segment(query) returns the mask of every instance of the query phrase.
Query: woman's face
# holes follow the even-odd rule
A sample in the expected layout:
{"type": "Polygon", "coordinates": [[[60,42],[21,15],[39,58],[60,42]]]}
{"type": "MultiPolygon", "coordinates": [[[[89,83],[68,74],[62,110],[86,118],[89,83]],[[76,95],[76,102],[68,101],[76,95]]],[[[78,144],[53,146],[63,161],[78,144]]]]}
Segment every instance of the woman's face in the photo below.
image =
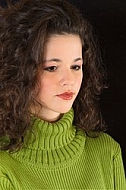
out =
{"type": "Polygon", "coordinates": [[[43,67],[39,71],[39,90],[36,99],[40,102],[42,106],[41,110],[37,110],[37,108],[35,108],[37,112],[39,112],[38,116],[43,119],[49,121],[56,121],[60,116],[60,114],[68,112],[71,108],[74,101],[80,89],[81,84],[83,75],[82,70],[82,66],[83,62],[82,57],[82,44],[79,36],[70,34],[66,34],[64,35],[54,35],[50,37],[45,47],[43,67]]]}

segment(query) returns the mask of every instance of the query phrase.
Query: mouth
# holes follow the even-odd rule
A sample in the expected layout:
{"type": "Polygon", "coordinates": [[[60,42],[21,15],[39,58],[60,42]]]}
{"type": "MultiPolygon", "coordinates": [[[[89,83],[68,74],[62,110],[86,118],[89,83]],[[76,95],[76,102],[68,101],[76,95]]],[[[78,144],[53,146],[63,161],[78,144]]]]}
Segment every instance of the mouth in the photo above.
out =
{"type": "Polygon", "coordinates": [[[73,97],[74,93],[72,92],[65,92],[65,93],[57,95],[57,97],[58,97],[64,100],[71,100],[73,97]]]}

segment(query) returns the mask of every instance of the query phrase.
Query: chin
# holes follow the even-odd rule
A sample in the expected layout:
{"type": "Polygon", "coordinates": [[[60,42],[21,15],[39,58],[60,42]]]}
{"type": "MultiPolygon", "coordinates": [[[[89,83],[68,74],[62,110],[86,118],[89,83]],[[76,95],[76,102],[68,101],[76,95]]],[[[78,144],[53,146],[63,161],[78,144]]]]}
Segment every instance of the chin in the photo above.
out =
{"type": "Polygon", "coordinates": [[[60,113],[63,114],[67,113],[68,112],[69,112],[72,106],[71,107],[63,109],[61,109],[60,113]]]}

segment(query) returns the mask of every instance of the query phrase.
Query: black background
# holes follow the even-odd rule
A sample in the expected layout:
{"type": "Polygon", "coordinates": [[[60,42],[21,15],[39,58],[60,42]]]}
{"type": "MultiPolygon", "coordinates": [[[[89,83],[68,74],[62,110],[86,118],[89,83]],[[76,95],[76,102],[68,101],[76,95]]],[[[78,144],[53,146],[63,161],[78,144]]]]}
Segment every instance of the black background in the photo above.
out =
{"type": "MultiPolygon", "coordinates": [[[[108,126],[108,132],[116,141],[120,143],[122,150],[122,152],[125,170],[126,168],[126,147],[125,143],[126,135],[126,113],[125,109],[126,103],[126,0],[68,0],[78,7],[81,11],[84,17],[85,17],[90,21],[94,28],[99,39],[100,46],[104,62],[107,68],[108,76],[109,88],[102,93],[101,98],[101,108],[103,115],[104,119],[105,119],[108,126]]],[[[5,1],[0,0],[1,5],[5,5],[5,1]]]]}
{"type": "Polygon", "coordinates": [[[109,88],[102,93],[101,98],[101,108],[103,116],[108,126],[107,133],[111,135],[116,141],[120,143],[122,149],[122,153],[125,170],[126,172],[126,106],[126,49],[126,0],[68,0],[78,7],[81,11],[84,17],[85,17],[91,22],[98,37],[102,54],[103,60],[107,68],[109,88]]]}

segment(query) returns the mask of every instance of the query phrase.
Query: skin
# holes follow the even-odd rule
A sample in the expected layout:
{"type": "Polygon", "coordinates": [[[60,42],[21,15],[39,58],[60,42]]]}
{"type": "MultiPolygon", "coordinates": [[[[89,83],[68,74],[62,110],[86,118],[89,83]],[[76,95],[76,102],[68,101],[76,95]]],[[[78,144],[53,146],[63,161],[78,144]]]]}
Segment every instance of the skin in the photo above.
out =
{"type": "Polygon", "coordinates": [[[37,113],[38,117],[47,121],[52,122],[56,121],[60,118],[62,114],[68,112],[71,108],[74,101],[80,89],[82,81],[83,76],[82,67],[83,62],[82,57],[82,44],[79,35],[65,34],[63,35],[52,35],[49,39],[45,46],[44,59],[43,65],[41,69],[39,69],[39,90],[36,98],[38,102],[42,105],[41,109],[37,107],[35,107],[33,113],[37,113]],[[61,97],[58,96],[63,93],[65,92],[72,92],[73,94],[67,99],[65,99],[61,97]]]}

